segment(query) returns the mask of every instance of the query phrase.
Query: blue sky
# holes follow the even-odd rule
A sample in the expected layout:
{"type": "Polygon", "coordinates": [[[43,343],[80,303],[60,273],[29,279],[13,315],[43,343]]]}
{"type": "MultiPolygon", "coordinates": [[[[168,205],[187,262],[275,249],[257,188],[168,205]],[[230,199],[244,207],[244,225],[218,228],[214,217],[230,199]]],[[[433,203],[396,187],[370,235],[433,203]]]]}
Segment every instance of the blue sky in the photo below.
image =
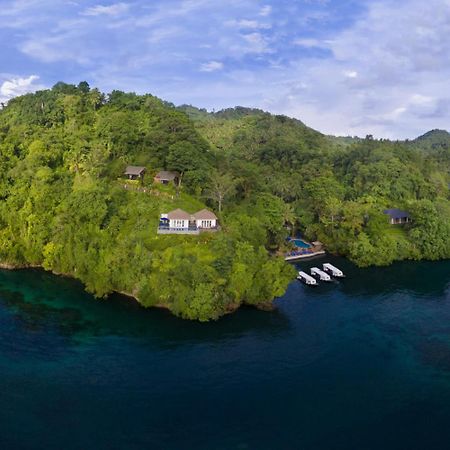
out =
{"type": "Polygon", "coordinates": [[[50,86],[60,80],[75,83],[84,80],[106,92],[116,89],[153,94],[176,104],[188,103],[211,110],[238,105],[255,107],[299,118],[307,124],[325,133],[396,138],[412,138],[432,128],[450,129],[450,0],[137,0],[133,1],[65,0],[1,0],[0,26],[0,102],[17,95],[50,86]]]}

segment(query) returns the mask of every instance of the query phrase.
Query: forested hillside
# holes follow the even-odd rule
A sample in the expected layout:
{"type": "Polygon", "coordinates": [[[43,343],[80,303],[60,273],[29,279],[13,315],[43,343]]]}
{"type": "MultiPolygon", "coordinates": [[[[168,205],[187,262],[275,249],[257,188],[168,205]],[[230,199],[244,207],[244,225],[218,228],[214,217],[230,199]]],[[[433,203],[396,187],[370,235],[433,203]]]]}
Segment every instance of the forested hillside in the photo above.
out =
{"type": "Polygon", "coordinates": [[[444,130],[435,129],[430,131],[419,137],[412,142],[419,148],[423,150],[450,149],[450,133],[444,130]]]}
{"type": "MultiPolygon", "coordinates": [[[[199,132],[219,154],[218,169],[238,181],[236,197],[228,200],[240,206],[230,206],[241,211],[257,192],[267,192],[284,202],[284,220],[310,239],[318,239],[326,243],[328,250],[347,256],[360,266],[391,264],[394,260],[410,259],[437,259],[450,257],[450,205],[449,201],[450,159],[449,132],[435,130],[413,141],[395,142],[376,140],[369,136],[364,139],[327,137],[307,127],[301,121],[243,108],[208,114],[195,114],[195,108],[183,106],[183,110],[193,119],[199,132]],[[390,225],[383,211],[388,208],[400,208],[410,212],[412,223],[403,227],[390,225]]],[[[275,238],[274,245],[281,242],[275,238]]]]}
{"type": "Polygon", "coordinates": [[[301,121],[240,107],[212,113],[189,106],[177,108],[150,95],[141,96],[115,91],[106,96],[83,82],[76,86],[59,83],[51,89],[13,99],[0,113],[0,262],[11,267],[36,266],[79,278],[94,295],[105,298],[112,290],[132,294],[145,306],[164,306],[183,318],[203,320],[215,319],[243,304],[264,305],[283,293],[296,272],[276,254],[284,254],[288,231],[324,241],[329,251],[345,255],[361,266],[384,265],[400,259],[434,259],[450,257],[449,147],[428,139],[405,142],[378,141],[373,139],[333,139],[307,127],[301,121]],[[221,232],[196,236],[156,235],[160,213],[177,208],[193,212],[206,206],[215,210],[223,227],[221,232]],[[146,166],[148,175],[141,190],[124,188],[123,171],[128,164],[146,166]],[[152,185],[152,175],[161,169],[180,171],[182,182],[179,188],[152,185]],[[403,208],[411,213],[412,223],[404,227],[391,227],[383,210],[387,208],[403,208]]]}
{"type": "MultiPolygon", "coordinates": [[[[250,211],[228,216],[224,232],[194,236],[158,236],[156,232],[160,213],[180,207],[192,212],[202,209],[207,198],[215,196],[211,181],[221,179],[214,171],[217,164],[217,155],[195,129],[188,117],[171,106],[149,95],[143,96],[114,92],[106,97],[83,82],[77,87],[60,83],[52,89],[14,99],[0,114],[0,262],[15,267],[31,265],[74,276],[82,281],[90,292],[101,298],[114,291],[131,293],[145,306],[163,306],[185,318],[203,320],[214,319],[237,308],[241,303],[266,304],[283,293],[293,275],[292,270],[282,259],[270,257],[265,247],[269,226],[266,222],[264,197],[255,201],[250,211]],[[127,163],[145,165],[150,175],[144,183],[145,192],[125,188],[120,178],[127,163]],[[185,174],[178,195],[174,187],[152,187],[152,173],[162,168],[176,169],[185,174]]],[[[276,226],[282,228],[282,220],[278,217],[276,226]]]]}

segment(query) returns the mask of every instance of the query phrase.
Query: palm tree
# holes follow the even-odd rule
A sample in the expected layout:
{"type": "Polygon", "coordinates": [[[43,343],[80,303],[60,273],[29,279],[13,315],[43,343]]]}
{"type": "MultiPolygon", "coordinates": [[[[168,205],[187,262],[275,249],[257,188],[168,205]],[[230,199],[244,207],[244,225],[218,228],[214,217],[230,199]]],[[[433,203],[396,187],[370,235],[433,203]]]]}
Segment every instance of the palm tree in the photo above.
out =
{"type": "Polygon", "coordinates": [[[289,225],[289,227],[291,231],[291,236],[293,236],[296,222],[296,218],[293,206],[290,204],[285,204],[283,210],[282,217],[285,224],[289,225]]]}

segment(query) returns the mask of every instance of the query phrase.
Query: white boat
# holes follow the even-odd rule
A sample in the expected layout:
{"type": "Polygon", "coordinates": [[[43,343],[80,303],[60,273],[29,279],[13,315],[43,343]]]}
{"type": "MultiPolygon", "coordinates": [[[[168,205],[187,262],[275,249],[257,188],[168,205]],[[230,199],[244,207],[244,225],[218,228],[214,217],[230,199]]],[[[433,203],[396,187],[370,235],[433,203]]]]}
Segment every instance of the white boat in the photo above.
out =
{"type": "Polygon", "coordinates": [[[327,273],[337,278],[341,278],[345,277],[344,273],[342,271],[331,264],[329,263],[324,263],[323,266],[323,270],[327,273]]]}
{"type": "Polygon", "coordinates": [[[328,282],[331,281],[331,276],[317,267],[313,267],[312,269],[311,267],[311,275],[317,278],[319,278],[320,281],[324,281],[328,282]]]}
{"type": "Polygon", "coordinates": [[[298,274],[297,278],[302,281],[306,284],[311,286],[315,286],[318,284],[316,279],[306,273],[302,271],[301,270],[298,274]]]}

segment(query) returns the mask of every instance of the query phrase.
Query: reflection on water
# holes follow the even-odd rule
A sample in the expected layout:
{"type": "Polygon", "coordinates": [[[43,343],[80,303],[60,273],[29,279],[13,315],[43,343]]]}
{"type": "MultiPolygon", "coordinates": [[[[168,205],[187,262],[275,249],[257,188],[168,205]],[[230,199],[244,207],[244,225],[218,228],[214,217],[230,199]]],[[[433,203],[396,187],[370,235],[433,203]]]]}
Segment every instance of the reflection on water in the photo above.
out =
{"type": "MultiPolygon", "coordinates": [[[[434,298],[448,292],[449,286],[450,261],[438,262],[413,262],[405,261],[386,267],[374,267],[359,269],[346,259],[327,255],[296,265],[298,269],[309,271],[310,267],[320,267],[325,262],[330,262],[343,270],[347,277],[342,280],[335,280],[329,287],[333,288],[337,285],[347,295],[354,297],[364,297],[369,298],[386,294],[390,295],[394,292],[406,292],[415,295],[423,295],[434,298]]],[[[322,282],[322,288],[328,286],[322,282]]],[[[322,294],[319,289],[318,295],[322,294]]]]}
{"type": "Polygon", "coordinates": [[[239,320],[235,320],[235,316],[227,316],[216,322],[205,324],[180,320],[167,311],[155,309],[146,309],[130,298],[119,295],[112,295],[106,300],[97,300],[82,290],[81,284],[73,280],[57,277],[39,270],[26,271],[0,272],[0,302],[14,317],[17,325],[21,330],[35,333],[52,331],[66,337],[78,338],[110,335],[142,339],[151,338],[155,344],[164,346],[209,341],[226,340],[252,334],[268,337],[289,331],[289,317],[281,310],[277,309],[269,313],[245,307],[239,312],[239,320]],[[24,275],[27,281],[23,283],[24,275]]]}
{"type": "Polygon", "coordinates": [[[343,259],[329,257],[297,265],[303,269],[329,261],[344,270],[348,278],[313,289],[293,281],[284,297],[276,301],[277,309],[269,313],[246,308],[215,323],[201,324],[183,321],[162,310],[146,310],[130,299],[115,295],[105,301],[94,300],[75,280],[56,277],[42,271],[0,272],[0,449],[100,450],[145,448],[170,450],[189,449],[325,450],[334,449],[447,449],[450,438],[450,299],[449,295],[450,263],[401,263],[388,268],[360,270],[343,259]]]}

